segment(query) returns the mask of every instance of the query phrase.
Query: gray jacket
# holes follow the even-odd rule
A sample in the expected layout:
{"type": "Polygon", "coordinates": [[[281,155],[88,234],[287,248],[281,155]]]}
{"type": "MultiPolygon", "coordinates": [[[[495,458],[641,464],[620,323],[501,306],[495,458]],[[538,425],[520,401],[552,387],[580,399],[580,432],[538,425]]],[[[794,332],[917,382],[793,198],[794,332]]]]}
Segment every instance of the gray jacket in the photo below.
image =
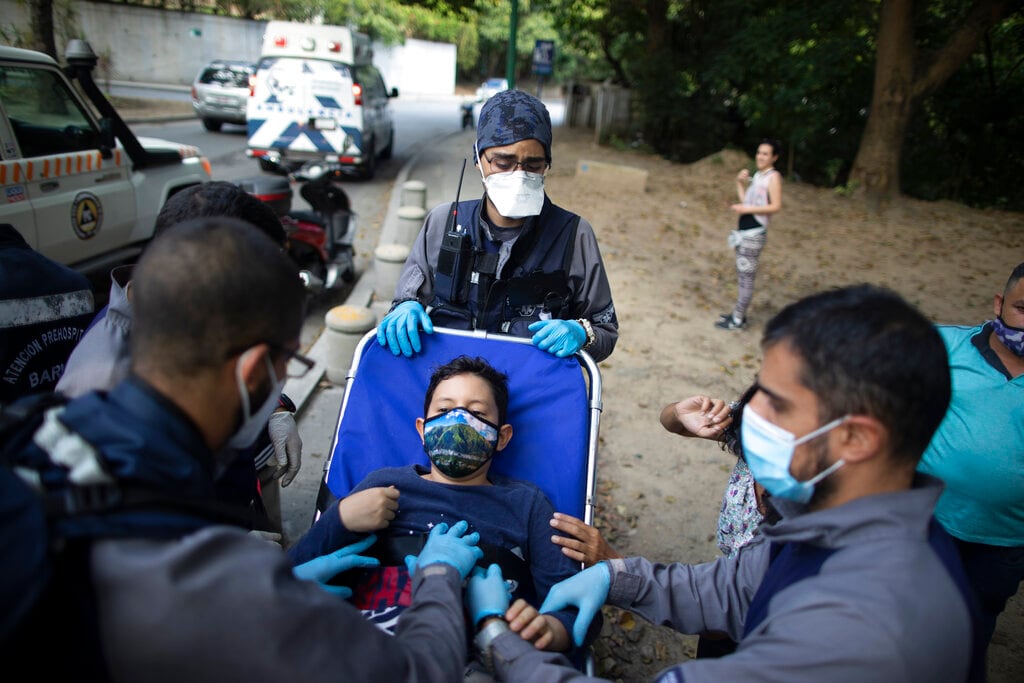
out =
{"type": "MultiPolygon", "coordinates": [[[[596,338],[594,344],[585,350],[598,362],[610,356],[618,337],[618,327],[610,287],[592,226],[581,216],[578,226],[569,275],[574,300],[582,311],[582,316],[591,322],[596,338]]],[[[442,204],[430,211],[404,265],[394,296],[395,301],[415,299],[426,307],[434,299],[434,276],[451,204],[442,204]]],[[[496,237],[487,221],[480,221],[489,238],[502,240],[498,258],[499,272],[510,256],[518,234],[510,230],[505,234],[496,237]]],[[[483,201],[479,201],[477,211],[482,211],[483,201]]]]}
{"type": "MultiPolygon", "coordinates": [[[[633,611],[653,623],[668,625],[681,632],[724,631],[740,643],[736,653],[719,659],[698,659],[668,668],[658,676],[660,681],[933,681],[963,681],[968,677],[972,633],[968,605],[928,540],[933,506],[942,488],[938,480],[921,477],[913,490],[862,498],[835,508],[806,514],[785,500],[777,504],[784,519],[764,531],[736,556],[698,565],[656,564],[639,557],[610,561],[612,583],[607,603],[633,611]],[[789,541],[832,550],[818,571],[774,593],[760,622],[744,636],[744,626],[753,601],[768,568],[772,546],[789,541]]],[[[497,637],[493,651],[500,681],[555,681],[586,680],[577,671],[559,666],[557,658],[536,651],[512,633],[497,637]]]]}
{"type": "Polygon", "coordinates": [[[295,579],[288,557],[275,545],[233,528],[211,526],[176,541],[110,540],[94,544],[92,566],[102,643],[116,644],[105,652],[112,680],[181,683],[236,681],[278,683],[285,681],[456,681],[463,676],[466,653],[460,577],[455,569],[445,564],[432,564],[414,574],[411,606],[404,612],[395,636],[384,634],[351,605],[311,582],[295,579]]]}

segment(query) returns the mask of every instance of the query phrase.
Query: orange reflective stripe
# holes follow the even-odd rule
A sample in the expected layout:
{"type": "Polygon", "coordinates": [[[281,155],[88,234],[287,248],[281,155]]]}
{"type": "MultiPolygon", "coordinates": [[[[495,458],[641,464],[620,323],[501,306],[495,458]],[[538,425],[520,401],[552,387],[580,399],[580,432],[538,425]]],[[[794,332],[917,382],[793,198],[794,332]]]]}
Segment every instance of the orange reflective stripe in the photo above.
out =
{"type": "Polygon", "coordinates": [[[26,180],[30,181],[33,179],[34,171],[34,162],[28,161],[26,164],[25,174],[26,176],[26,180]]]}
{"type": "Polygon", "coordinates": [[[72,163],[73,161],[70,155],[65,158],[65,173],[70,174],[72,171],[72,163]]]}
{"type": "Polygon", "coordinates": [[[120,166],[122,163],[122,158],[121,149],[119,148],[115,150],[115,157],[117,165],[120,166]]]}
{"type": "Polygon", "coordinates": [[[6,185],[7,168],[7,164],[0,164],[0,185],[6,185]]]}
{"type": "Polygon", "coordinates": [[[13,182],[17,183],[20,181],[21,169],[20,164],[15,163],[13,169],[13,182]]]}
{"type": "Polygon", "coordinates": [[[49,166],[50,164],[49,159],[43,159],[43,166],[41,174],[41,177],[45,178],[49,177],[49,166]]]}

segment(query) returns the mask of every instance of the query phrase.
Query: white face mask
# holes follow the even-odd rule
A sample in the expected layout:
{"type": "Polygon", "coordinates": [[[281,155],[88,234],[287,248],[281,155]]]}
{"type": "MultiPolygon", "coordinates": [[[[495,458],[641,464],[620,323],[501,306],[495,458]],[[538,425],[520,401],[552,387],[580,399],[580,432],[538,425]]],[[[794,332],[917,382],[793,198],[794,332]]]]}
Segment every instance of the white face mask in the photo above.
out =
{"type": "Polygon", "coordinates": [[[515,170],[503,173],[494,173],[484,178],[481,166],[479,169],[487,195],[500,215],[506,218],[517,219],[538,215],[543,207],[544,197],[544,175],[515,170]]]}
{"type": "Polygon", "coordinates": [[[235,449],[242,449],[247,448],[255,442],[262,429],[266,427],[270,415],[276,407],[285,382],[278,380],[269,356],[265,357],[270,375],[274,384],[263,405],[254,413],[250,413],[251,404],[249,393],[241,373],[241,365],[243,357],[255,349],[250,349],[241,355],[236,363],[235,374],[242,405],[243,422],[229,440],[228,447],[235,449]]]}

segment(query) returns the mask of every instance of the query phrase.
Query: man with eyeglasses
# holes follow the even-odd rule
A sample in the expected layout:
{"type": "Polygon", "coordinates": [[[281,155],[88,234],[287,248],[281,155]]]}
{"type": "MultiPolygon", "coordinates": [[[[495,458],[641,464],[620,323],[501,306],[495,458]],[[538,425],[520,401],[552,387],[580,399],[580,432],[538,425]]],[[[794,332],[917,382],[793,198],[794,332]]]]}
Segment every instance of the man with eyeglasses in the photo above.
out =
{"type": "Polygon", "coordinates": [[[485,189],[483,198],[437,206],[428,215],[405,264],[397,286],[391,309],[378,327],[378,342],[395,354],[410,357],[421,350],[420,331],[431,334],[434,325],[467,330],[484,330],[531,338],[535,346],[563,358],[583,349],[598,362],[610,356],[618,337],[618,323],[607,277],[594,232],[588,221],[552,203],[544,191],[545,172],[550,168],[552,132],[548,111],[540,100],[520,90],[507,90],[492,96],[481,108],[473,156],[485,189]]]}
{"type": "MultiPolygon", "coordinates": [[[[245,532],[243,510],[216,499],[214,478],[231,444],[245,446],[264,425],[277,400],[290,364],[306,365],[297,351],[307,296],[296,266],[273,241],[240,220],[208,217],[185,222],[156,238],[135,268],[131,373],[109,391],[93,391],[46,411],[45,417],[1,444],[5,463],[36,467],[24,484],[43,489],[35,508],[54,515],[60,501],[75,501],[43,532],[21,537],[17,551],[5,554],[5,578],[50,546],[58,572],[29,618],[17,624],[17,640],[0,631],[4,652],[27,658],[44,641],[64,644],[60,656],[32,660],[37,671],[71,673],[85,680],[152,681],[410,680],[447,682],[461,678],[466,657],[466,635],[461,602],[462,583],[483,553],[464,521],[435,525],[419,552],[411,579],[412,599],[395,636],[384,635],[327,582],[340,572],[378,562],[358,554],[374,542],[372,538],[294,567],[281,548],[245,532]],[[72,540],[63,551],[47,541],[59,538],[72,540]],[[27,647],[10,653],[11,642],[27,647]]],[[[10,598],[10,584],[4,582],[2,599],[10,598]]]]}
{"type": "MultiPolygon", "coordinates": [[[[225,466],[218,479],[218,490],[223,499],[247,502],[254,508],[254,524],[261,530],[278,535],[282,533],[280,489],[289,485],[300,469],[302,443],[293,414],[297,408],[283,392],[277,406],[251,444],[237,450],[238,457],[225,466]]],[[[101,310],[71,353],[64,372],[56,387],[57,392],[72,398],[97,389],[109,390],[128,375],[131,357],[130,343],[133,315],[131,292],[132,264],[112,269],[109,304],[101,310]]],[[[270,207],[231,182],[211,181],[187,188],[169,198],[157,216],[154,235],[158,236],[187,220],[206,216],[237,218],[266,235],[283,249],[287,237],[279,218],[270,207]]],[[[248,268],[248,264],[235,262],[236,268],[248,268]]]]}

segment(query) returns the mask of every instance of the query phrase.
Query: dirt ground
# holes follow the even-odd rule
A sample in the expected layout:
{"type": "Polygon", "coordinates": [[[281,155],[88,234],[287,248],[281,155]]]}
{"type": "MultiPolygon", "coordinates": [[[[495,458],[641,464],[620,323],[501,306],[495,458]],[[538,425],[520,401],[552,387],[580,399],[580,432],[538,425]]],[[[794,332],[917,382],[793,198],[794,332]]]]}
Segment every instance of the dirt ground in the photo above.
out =
{"type": "MultiPolygon", "coordinates": [[[[699,562],[713,559],[718,553],[714,537],[721,496],[734,460],[712,442],[675,436],[662,430],[657,418],[663,405],[699,392],[732,400],[748,385],[760,365],[759,338],[765,322],[789,302],[824,288],[867,281],[895,289],[936,322],[974,324],[991,317],[993,296],[1014,266],[1024,260],[1024,214],[970,209],[950,202],[895,201],[882,216],[869,215],[860,202],[827,190],[784,180],[782,212],[772,219],[745,331],[726,331],[712,327],[717,315],[730,309],[736,295],[734,263],[725,238],[736,221],[727,205],[735,201],[734,176],[743,167],[753,168],[750,155],[728,149],[689,165],[673,164],[654,155],[592,144],[590,131],[562,128],[555,131],[554,162],[546,188],[553,201],[587,217],[595,227],[615,298],[621,336],[613,355],[601,365],[604,403],[598,471],[600,508],[596,520],[619,551],[661,561],[699,562]],[[576,179],[578,159],[617,163],[648,171],[646,191],[623,192],[620,187],[576,179]]],[[[605,637],[597,648],[599,673],[623,681],[648,680],[666,665],[693,655],[696,639],[607,608],[605,637]]],[[[1020,681],[1024,666],[1024,599],[1018,594],[1001,618],[989,654],[990,681],[1020,681]]]]}

